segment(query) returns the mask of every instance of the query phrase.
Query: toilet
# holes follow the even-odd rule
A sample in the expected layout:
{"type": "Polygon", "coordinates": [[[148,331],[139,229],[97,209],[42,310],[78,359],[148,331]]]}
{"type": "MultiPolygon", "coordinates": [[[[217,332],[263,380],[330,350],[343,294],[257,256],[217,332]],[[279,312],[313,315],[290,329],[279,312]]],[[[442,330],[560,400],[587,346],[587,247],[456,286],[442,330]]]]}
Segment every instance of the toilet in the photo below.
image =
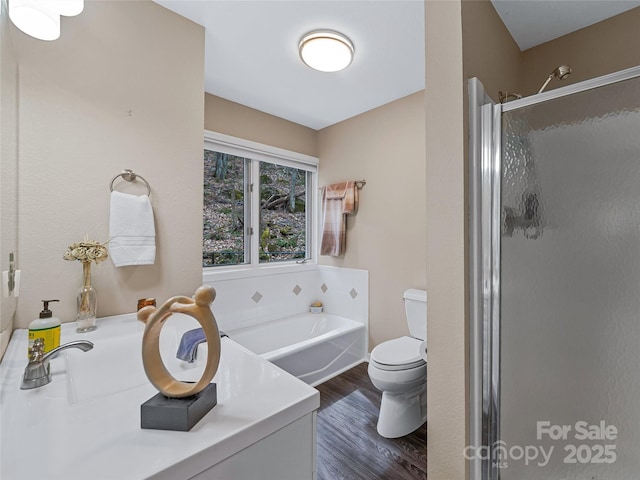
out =
{"type": "Polygon", "coordinates": [[[427,375],[426,356],[427,315],[426,307],[427,294],[424,290],[411,289],[404,291],[405,313],[410,335],[383,342],[372,349],[368,369],[368,374],[374,386],[383,393],[377,426],[377,430],[380,435],[387,438],[395,438],[404,436],[419,428],[426,420],[427,406],[426,395],[427,391],[426,386],[427,375]]]}

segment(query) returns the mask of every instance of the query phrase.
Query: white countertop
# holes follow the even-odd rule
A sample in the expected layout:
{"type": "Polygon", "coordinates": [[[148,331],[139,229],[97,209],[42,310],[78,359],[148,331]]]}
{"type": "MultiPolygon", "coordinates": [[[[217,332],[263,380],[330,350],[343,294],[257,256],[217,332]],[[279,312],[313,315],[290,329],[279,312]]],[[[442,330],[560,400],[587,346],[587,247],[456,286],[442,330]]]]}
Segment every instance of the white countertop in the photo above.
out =
{"type": "MultiPolygon", "coordinates": [[[[218,403],[189,433],[140,429],[140,405],[157,393],[144,374],[139,350],[144,326],[130,314],[98,320],[98,330],[85,334],[75,334],[75,323],[63,324],[60,343],[84,338],[95,343],[94,349],[85,353],[75,349],[67,351],[51,361],[52,383],[32,390],[20,390],[20,383],[27,361],[27,330],[15,330],[0,368],[0,478],[9,480],[140,479],[188,479],[318,408],[319,392],[227,338],[222,339],[221,364],[213,381],[217,383],[218,403]]],[[[173,352],[183,331],[199,326],[189,323],[192,319],[173,315],[162,330],[161,349],[173,352]]],[[[187,365],[163,355],[165,364],[176,378],[186,381],[197,380],[200,375],[197,368],[181,371],[187,365]]]]}

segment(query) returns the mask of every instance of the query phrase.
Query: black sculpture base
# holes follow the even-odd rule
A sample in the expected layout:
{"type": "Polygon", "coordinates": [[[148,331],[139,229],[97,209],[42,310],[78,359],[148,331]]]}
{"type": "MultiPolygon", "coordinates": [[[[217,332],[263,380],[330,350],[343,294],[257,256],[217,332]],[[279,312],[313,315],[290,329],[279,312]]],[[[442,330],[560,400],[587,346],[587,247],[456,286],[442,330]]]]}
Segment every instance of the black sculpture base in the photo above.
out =
{"type": "Polygon", "coordinates": [[[141,405],[141,428],[180,431],[188,431],[208,413],[217,403],[217,389],[215,383],[210,383],[204,390],[193,396],[182,398],[171,398],[159,393],[141,405]]]}

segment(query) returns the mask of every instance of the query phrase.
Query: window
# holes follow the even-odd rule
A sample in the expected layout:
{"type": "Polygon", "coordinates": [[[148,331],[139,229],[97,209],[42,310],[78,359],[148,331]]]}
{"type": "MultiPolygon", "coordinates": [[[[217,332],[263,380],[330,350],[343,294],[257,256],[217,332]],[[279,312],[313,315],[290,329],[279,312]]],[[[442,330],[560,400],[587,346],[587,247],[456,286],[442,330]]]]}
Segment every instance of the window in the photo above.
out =
{"type": "Polygon", "coordinates": [[[259,266],[277,262],[312,260],[317,193],[317,158],[311,157],[211,132],[206,132],[204,152],[203,264],[204,268],[234,265],[259,266]]]}

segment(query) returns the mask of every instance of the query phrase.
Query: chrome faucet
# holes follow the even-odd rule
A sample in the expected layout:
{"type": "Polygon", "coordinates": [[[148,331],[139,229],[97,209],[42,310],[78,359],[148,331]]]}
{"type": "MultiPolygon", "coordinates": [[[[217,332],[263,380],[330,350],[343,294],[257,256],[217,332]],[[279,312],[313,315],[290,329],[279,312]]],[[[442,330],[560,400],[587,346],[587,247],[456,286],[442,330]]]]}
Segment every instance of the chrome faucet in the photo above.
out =
{"type": "Polygon", "coordinates": [[[37,338],[29,350],[29,362],[25,369],[23,379],[20,388],[24,390],[31,389],[43,386],[51,382],[50,366],[49,361],[58,356],[61,351],[71,348],[78,348],[85,352],[91,350],[94,345],[92,342],[84,340],[69,342],[54,349],[45,354],[44,351],[44,342],[41,338],[37,338]]]}

